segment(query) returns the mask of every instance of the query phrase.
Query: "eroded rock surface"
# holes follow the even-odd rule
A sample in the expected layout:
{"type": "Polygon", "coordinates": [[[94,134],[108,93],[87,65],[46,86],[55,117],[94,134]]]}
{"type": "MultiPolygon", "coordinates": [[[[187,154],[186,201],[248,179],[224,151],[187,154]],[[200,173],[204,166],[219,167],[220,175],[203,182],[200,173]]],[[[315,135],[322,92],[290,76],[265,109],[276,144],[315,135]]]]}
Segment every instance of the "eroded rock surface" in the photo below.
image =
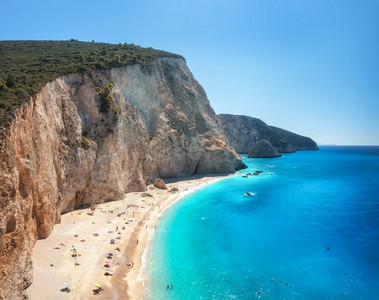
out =
{"type": "Polygon", "coordinates": [[[161,177],[186,176],[195,173],[233,172],[245,166],[230,146],[227,139],[219,128],[216,117],[203,89],[194,78],[183,59],[163,58],[154,61],[144,69],[138,65],[89,74],[73,74],[61,77],[48,84],[26,104],[17,110],[1,144],[0,169],[0,300],[22,299],[23,289],[31,284],[31,251],[37,238],[46,238],[60,219],[60,215],[83,205],[119,199],[127,192],[146,190],[146,184],[150,178],[161,177]],[[111,93],[113,101],[106,110],[100,113],[101,101],[96,89],[113,82],[111,93]]]}
{"type": "Polygon", "coordinates": [[[251,117],[240,115],[221,114],[217,116],[220,126],[229,140],[231,146],[235,149],[237,153],[249,153],[250,150],[255,143],[263,139],[267,140],[279,153],[292,153],[298,150],[318,150],[317,144],[311,139],[307,137],[301,136],[285,130],[267,125],[267,124],[259,119],[251,117]]]}
{"type": "Polygon", "coordinates": [[[280,157],[281,155],[273,146],[270,142],[264,139],[262,139],[254,144],[250,150],[248,154],[249,159],[250,158],[269,158],[280,157]]]}
{"type": "Polygon", "coordinates": [[[289,143],[297,150],[317,150],[319,149],[315,141],[314,142],[311,138],[302,136],[286,130],[272,126],[270,126],[271,129],[278,134],[289,143]]]}

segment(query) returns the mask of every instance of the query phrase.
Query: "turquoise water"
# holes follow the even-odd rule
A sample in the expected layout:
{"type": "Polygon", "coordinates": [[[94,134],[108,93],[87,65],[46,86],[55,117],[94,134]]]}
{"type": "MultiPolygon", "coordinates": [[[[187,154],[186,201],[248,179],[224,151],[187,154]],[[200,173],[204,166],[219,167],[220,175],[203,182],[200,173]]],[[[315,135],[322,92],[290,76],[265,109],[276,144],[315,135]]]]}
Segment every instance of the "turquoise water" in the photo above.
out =
{"type": "Polygon", "coordinates": [[[146,288],[146,299],[379,299],[379,147],[323,147],[318,151],[304,151],[274,159],[243,159],[249,167],[244,173],[262,170],[260,175],[247,178],[240,176],[227,179],[206,187],[186,197],[168,209],[157,227],[156,234],[148,255],[146,272],[149,278],[146,288]],[[245,196],[244,192],[253,192],[254,196],[245,196]],[[174,286],[167,290],[167,284],[174,286]]]}

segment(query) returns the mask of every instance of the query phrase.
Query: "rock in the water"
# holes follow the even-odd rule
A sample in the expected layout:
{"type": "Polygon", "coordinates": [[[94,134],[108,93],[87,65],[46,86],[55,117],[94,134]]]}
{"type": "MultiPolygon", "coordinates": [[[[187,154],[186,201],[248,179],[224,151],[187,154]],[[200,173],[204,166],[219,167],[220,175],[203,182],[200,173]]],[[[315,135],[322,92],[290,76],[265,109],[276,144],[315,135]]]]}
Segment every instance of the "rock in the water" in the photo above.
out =
{"type": "Polygon", "coordinates": [[[280,157],[281,155],[272,145],[268,140],[262,139],[253,145],[248,154],[249,159],[250,158],[267,158],[280,157]]]}
{"type": "Polygon", "coordinates": [[[156,178],[154,182],[154,186],[160,189],[167,189],[167,187],[164,181],[160,178],[156,178]]]}

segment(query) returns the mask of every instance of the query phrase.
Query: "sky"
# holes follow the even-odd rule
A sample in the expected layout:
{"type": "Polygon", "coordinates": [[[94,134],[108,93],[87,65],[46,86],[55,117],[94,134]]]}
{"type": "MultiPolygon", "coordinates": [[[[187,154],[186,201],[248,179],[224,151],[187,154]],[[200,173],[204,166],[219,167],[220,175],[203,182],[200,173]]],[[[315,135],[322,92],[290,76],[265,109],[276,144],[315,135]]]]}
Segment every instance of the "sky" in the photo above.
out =
{"type": "Polygon", "coordinates": [[[60,1],[48,0],[0,0],[0,40],[67,40],[73,38],[77,40],[116,43],[132,43],[145,47],[151,47],[181,54],[197,80],[203,86],[216,113],[229,113],[257,117],[269,124],[311,137],[319,144],[358,145],[379,145],[379,0],[154,0],[60,1]]]}

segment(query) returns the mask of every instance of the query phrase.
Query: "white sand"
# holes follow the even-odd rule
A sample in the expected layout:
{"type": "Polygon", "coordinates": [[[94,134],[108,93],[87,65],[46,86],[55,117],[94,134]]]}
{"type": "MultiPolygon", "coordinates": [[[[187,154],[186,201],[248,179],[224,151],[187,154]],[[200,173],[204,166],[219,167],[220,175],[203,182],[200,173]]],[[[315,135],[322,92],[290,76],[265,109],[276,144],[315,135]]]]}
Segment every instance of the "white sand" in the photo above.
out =
{"type": "Polygon", "coordinates": [[[47,239],[37,241],[33,251],[34,280],[32,285],[27,289],[27,293],[31,300],[72,299],[142,299],[143,288],[139,273],[142,262],[142,255],[152,238],[159,215],[171,204],[188,193],[206,184],[225,178],[225,176],[213,177],[201,177],[197,176],[188,178],[178,182],[168,183],[168,190],[150,188],[147,192],[153,195],[153,197],[141,197],[142,192],[126,194],[123,200],[99,204],[92,216],[87,214],[93,212],[89,209],[77,210],[63,215],[60,224],[55,225],[54,230],[47,239]],[[113,276],[104,276],[106,269],[104,265],[108,260],[113,276]],[[104,290],[98,295],[92,295],[96,284],[100,284],[104,290]],[[59,291],[64,287],[64,283],[69,283],[70,293],[59,291]],[[72,256],[74,247],[77,251],[77,261],[72,256]],[[178,188],[179,192],[170,193],[169,190],[174,187],[178,188]],[[113,259],[106,258],[108,252],[113,253],[113,259]],[[115,239],[115,244],[110,244],[111,238],[115,239]],[[131,204],[139,207],[126,207],[131,204]],[[121,251],[115,251],[118,246],[121,251]],[[133,267],[127,266],[133,262],[133,267]],[[95,232],[99,236],[93,236],[95,232]],[[75,266],[76,261],[79,265],[75,266]]]}

